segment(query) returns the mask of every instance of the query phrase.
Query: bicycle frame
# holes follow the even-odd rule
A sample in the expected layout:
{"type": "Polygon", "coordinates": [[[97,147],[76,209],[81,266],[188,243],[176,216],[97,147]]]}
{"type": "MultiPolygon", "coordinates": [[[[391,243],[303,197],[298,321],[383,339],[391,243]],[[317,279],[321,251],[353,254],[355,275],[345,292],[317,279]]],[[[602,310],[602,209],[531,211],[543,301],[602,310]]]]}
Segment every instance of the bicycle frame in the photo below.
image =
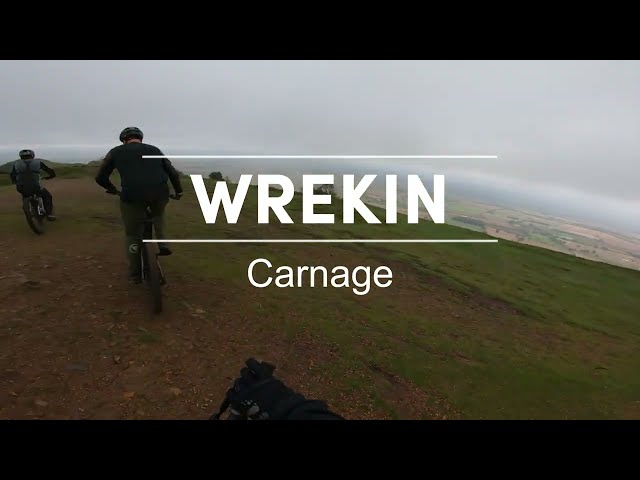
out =
{"type": "Polygon", "coordinates": [[[26,201],[26,207],[28,205],[29,213],[34,214],[38,216],[46,216],[43,199],[37,194],[33,194],[23,199],[26,201]]]}
{"type": "MultiPolygon", "coordinates": [[[[44,207],[44,203],[42,197],[39,196],[34,194],[31,198],[32,202],[35,200],[36,207],[36,211],[37,215],[41,216],[45,216],[46,212],[44,207]]],[[[30,204],[33,205],[33,203],[30,204]]]]}
{"type": "Polygon", "coordinates": [[[26,217],[27,222],[32,230],[39,235],[44,233],[45,229],[44,223],[46,216],[43,199],[39,195],[35,193],[27,197],[23,197],[23,211],[26,217]]]}
{"type": "Polygon", "coordinates": [[[159,260],[159,254],[143,240],[152,239],[154,229],[152,216],[148,206],[147,208],[145,219],[143,224],[142,241],[139,251],[142,281],[149,287],[153,302],[153,307],[154,313],[160,313],[162,310],[162,286],[166,284],[165,278],[159,260]]]}
{"type": "MultiPolygon", "coordinates": [[[[142,227],[141,244],[138,249],[138,253],[140,261],[140,269],[142,281],[149,287],[153,302],[153,307],[154,313],[158,313],[162,312],[162,286],[166,284],[166,279],[160,264],[158,251],[154,250],[144,241],[153,239],[154,233],[154,228],[152,212],[148,205],[145,210],[145,217],[142,223],[142,227]]],[[[119,191],[113,192],[107,191],[108,194],[120,195],[119,191]]],[[[181,198],[170,195],[170,198],[181,198]]]]}
{"type": "MultiPolygon", "coordinates": [[[[141,258],[142,278],[144,279],[148,276],[145,263],[145,255],[143,254],[143,250],[148,248],[148,244],[143,241],[146,239],[148,240],[153,239],[153,235],[154,229],[152,215],[148,206],[146,212],[146,217],[143,224],[143,232],[142,236],[143,242],[141,246],[140,252],[141,258]]],[[[165,284],[165,279],[160,263],[158,259],[158,255],[156,252],[154,256],[157,264],[160,275],[161,284],[165,284]]]]}

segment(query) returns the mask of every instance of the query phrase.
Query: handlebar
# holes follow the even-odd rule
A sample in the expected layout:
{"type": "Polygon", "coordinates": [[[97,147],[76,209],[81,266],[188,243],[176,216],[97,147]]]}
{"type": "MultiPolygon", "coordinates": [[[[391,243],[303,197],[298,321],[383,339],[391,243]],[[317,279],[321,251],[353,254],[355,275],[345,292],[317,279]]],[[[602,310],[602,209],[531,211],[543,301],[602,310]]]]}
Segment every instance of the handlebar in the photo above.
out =
{"type": "Polygon", "coordinates": [[[209,417],[209,420],[233,420],[231,421],[247,420],[246,416],[239,415],[231,411],[229,413],[226,418],[222,418],[222,415],[228,410],[230,406],[230,402],[229,398],[233,387],[231,387],[226,393],[223,401],[218,411],[209,417]]]}

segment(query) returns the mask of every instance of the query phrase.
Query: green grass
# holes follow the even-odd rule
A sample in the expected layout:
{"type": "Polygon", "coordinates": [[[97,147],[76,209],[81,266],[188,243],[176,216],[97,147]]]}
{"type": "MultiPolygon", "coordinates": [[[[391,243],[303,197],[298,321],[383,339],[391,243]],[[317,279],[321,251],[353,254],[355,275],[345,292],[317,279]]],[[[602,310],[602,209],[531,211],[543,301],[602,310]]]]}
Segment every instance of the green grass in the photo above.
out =
{"type": "MultiPolygon", "coordinates": [[[[409,244],[317,246],[250,245],[180,245],[182,269],[225,281],[239,288],[247,285],[247,263],[258,257],[266,257],[275,265],[304,265],[323,264],[329,268],[341,260],[374,265],[393,259],[404,264],[412,271],[411,285],[398,284],[398,289],[414,288],[418,296],[437,294],[445,307],[402,306],[382,290],[359,299],[346,289],[267,289],[255,314],[295,311],[297,318],[287,328],[313,328],[330,339],[348,345],[367,337],[370,345],[350,350],[355,361],[372,358],[392,371],[428,390],[435,388],[445,395],[467,416],[474,418],[609,418],[623,415],[640,394],[640,272],[590,261],[501,239],[498,244],[409,244]],[[470,312],[469,295],[503,303],[508,311],[470,312]],[[462,317],[479,319],[468,324],[452,322],[448,312],[457,309],[462,317]],[[421,283],[437,277],[439,288],[430,289],[421,283]]],[[[256,225],[257,191],[252,188],[243,207],[243,214],[237,225],[205,225],[194,197],[190,195],[170,208],[182,213],[173,217],[171,229],[181,238],[269,237],[372,238],[489,238],[485,235],[448,225],[408,224],[401,214],[397,225],[369,225],[357,217],[354,225],[302,225],[300,195],[286,209],[296,223],[292,225],[256,225]]],[[[332,212],[341,217],[340,206],[319,206],[318,212],[332,212]]],[[[384,219],[383,210],[372,208],[379,218],[384,219]]]]}

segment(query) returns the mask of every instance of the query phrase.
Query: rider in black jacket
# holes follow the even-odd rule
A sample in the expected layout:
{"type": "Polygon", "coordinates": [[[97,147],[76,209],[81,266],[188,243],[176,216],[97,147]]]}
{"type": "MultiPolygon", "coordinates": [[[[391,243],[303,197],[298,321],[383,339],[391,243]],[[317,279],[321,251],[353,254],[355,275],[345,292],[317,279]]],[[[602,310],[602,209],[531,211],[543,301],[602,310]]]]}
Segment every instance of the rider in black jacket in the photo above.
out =
{"type": "MultiPolygon", "coordinates": [[[[120,193],[120,208],[126,235],[126,250],[129,260],[129,277],[135,283],[141,282],[138,250],[141,242],[140,233],[140,226],[144,219],[147,206],[151,209],[157,239],[165,239],[165,209],[170,197],[169,182],[172,184],[175,194],[172,198],[179,199],[183,193],[179,173],[158,147],[143,142],[143,132],[136,127],[127,127],[120,134],[121,145],[115,147],[107,153],[94,180],[110,194],[120,193]],[[108,179],[114,170],[119,171],[121,182],[121,191],[108,179]],[[160,158],[144,158],[148,156],[155,156],[160,158]]],[[[167,244],[159,242],[160,255],[168,255],[172,253],[167,244]]]]}
{"type": "Polygon", "coordinates": [[[24,197],[28,197],[35,193],[42,198],[48,220],[55,220],[53,204],[53,198],[50,192],[40,184],[40,172],[43,171],[49,175],[43,179],[48,179],[55,178],[56,174],[54,170],[45,164],[43,159],[35,157],[34,151],[29,149],[24,149],[19,152],[20,160],[15,161],[10,172],[11,183],[16,185],[17,191],[24,197]]]}
{"type": "Polygon", "coordinates": [[[234,382],[232,387],[227,391],[226,399],[218,412],[210,418],[217,420],[228,407],[231,412],[231,419],[264,420],[345,420],[341,416],[329,410],[325,402],[318,400],[308,399],[288,387],[280,380],[273,376],[274,366],[265,362],[259,362],[252,358],[246,361],[246,366],[241,370],[240,375],[234,382]]]}

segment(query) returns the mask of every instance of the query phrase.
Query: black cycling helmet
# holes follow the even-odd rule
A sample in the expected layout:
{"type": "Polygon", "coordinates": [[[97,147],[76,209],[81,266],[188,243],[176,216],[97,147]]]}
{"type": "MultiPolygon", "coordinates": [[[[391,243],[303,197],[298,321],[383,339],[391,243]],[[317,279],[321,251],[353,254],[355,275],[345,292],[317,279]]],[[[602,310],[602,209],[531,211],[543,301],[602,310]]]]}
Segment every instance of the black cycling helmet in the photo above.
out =
{"type": "Polygon", "coordinates": [[[139,128],[135,127],[127,127],[120,133],[120,137],[119,138],[122,143],[123,141],[123,143],[132,138],[137,138],[141,140],[143,139],[143,133],[139,128]]]}
{"type": "Polygon", "coordinates": [[[33,150],[28,149],[24,149],[19,152],[19,155],[21,159],[31,159],[35,158],[35,154],[33,150]]]}

